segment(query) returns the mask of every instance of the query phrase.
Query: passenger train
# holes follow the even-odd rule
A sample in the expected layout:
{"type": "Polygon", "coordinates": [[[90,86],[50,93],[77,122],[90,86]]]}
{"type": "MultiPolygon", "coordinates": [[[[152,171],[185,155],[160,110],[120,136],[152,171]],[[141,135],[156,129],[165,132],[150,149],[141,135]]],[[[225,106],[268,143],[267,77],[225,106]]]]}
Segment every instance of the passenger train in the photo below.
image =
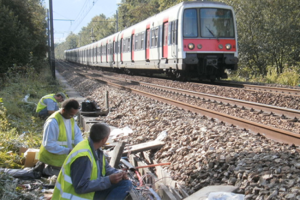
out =
{"type": "Polygon", "coordinates": [[[213,81],[217,79],[227,78],[226,70],[237,70],[238,58],[238,48],[236,20],[233,8],[224,3],[201,1],[189,1],[180,3],[160,13],[121,31],[88,45],[81,47],[64,51],[66,61],[78,63],[91,66],[100,67],[130,73],[152,75],[158,73],[162,73],[171,78],[178,79],[186,79],[197,78],[201,80],[209,80],[213,81]]]}

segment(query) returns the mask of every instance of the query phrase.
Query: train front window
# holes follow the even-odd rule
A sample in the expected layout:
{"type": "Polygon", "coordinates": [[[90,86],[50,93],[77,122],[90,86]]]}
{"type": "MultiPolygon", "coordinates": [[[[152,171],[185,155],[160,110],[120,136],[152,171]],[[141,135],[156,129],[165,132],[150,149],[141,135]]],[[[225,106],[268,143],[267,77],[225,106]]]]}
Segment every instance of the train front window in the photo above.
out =
{"type": "Polygon", "coordinates": [[[188,38],[193,38],[198,36],[198,32],[197,13],[197,9],[186,9],[185,11],[184,9],[183,26],[183,37],[188,38]]]}
{"type": "Polygon", "coordinates": [[[234,30],[233,15],[231,11],[232,10],[223,9],[207,8],[203,8],[205,9],[200,9],[200,17],[201,23],[200,21],[201,29],[201,37],[208,37],[213,38],[211,37],[220,38],[234,38],[235,35],[234,30]]]}

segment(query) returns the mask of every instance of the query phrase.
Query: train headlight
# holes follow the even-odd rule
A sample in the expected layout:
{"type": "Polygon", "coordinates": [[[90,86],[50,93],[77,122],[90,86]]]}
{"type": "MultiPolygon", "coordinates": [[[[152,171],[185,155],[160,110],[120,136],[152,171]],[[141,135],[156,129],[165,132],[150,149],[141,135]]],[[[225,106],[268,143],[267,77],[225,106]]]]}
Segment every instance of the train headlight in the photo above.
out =
{"type": "Polygon", "coordinates": [[[231,49],[231,45],[230,44],[226,44],[225,47],[228,51],[229,50],[231,49]]]}
{"type": "Polygon", "coordinates": [[[200,45],[199,43],[197,46],[198,49],[201,49],[202,47],[201,43],[200,45]]]}
{"type": "Polygon", "coordinates": [[[195,46],[193,43],[189,43],[191,44],[188,44],[188,48],[191,50],[193,50],[195,46]]]}
{"type": "Polygon", "coordinates": [[[219,44],[219,49],[223,49],[223,45],[221,44],[219,44]]]}

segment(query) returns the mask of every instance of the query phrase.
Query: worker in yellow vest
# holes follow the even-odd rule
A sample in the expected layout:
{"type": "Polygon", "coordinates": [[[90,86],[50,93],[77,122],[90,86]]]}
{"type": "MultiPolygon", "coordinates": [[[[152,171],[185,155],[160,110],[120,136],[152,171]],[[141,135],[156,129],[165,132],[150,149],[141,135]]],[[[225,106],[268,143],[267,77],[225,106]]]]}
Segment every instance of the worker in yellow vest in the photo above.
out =
{"type": "Polygon", "coordinates": [[[60,169],[63,164],[64,160],[74,147],[76,145],[83,140],[82,134],[80,129],[73,118],[79,110],[80,107],[78,102],[74,99],[68,99],[62,104],[62,108],[51,115],[44,124],[42,145],[41,145],[39,153],[39,161],[46,164],[46,166],[43,171],[43,175],[47,176],[58,175],[60,169]]]}
{"type": "Polygon", "coordinates": [[[58,103],[58,102],[62,102],[66,99],[66,95],[64,93],[60,92],[61,93],[53,94],[49,94],[42,97],[39,101],[37,105],[36,111],[39,115],[39,117],[44,118],[48,117],[49,116],[56,111],[59,110],[58,103]]]}
{"type": "Polygon", "coordinates": [[[67,199],[89,200],[96,199],[105,199],[118,200],[125,199],[132,187],[132,184],[128,177],[126,172],[111,167],[107,162],[104,154],[100,147],[104,146],[110,134],[110,129],[107,125],[100,123],[94,123],[90,130],[89,138],[79,143],[71,152],[66,159],[59,174],[54,191],[52,199],[58,200],[67,199]]]}

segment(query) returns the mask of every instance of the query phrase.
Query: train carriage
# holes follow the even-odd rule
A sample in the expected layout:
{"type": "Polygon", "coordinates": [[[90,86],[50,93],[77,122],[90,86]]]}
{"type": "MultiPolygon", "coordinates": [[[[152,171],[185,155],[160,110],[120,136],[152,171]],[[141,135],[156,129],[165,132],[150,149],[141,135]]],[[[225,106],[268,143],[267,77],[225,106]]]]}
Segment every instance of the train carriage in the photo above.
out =
{"type": "Polygon", "coordinates": [[[238,47],[236,21],[234,12],[232,8],[224,3],[201,1],[194,1],[192,2],[183,2],[168,9],[139,23],[89,45],[75,49],[65,51],[66,60],[109,69],[116,69],[130,73],[141,73],[146,74],[163,73],[172,78],[185,79],[193,78],[213,80],[223,78],[227,78],[226,70],[236,70],[238,61],[238,47]]]}

